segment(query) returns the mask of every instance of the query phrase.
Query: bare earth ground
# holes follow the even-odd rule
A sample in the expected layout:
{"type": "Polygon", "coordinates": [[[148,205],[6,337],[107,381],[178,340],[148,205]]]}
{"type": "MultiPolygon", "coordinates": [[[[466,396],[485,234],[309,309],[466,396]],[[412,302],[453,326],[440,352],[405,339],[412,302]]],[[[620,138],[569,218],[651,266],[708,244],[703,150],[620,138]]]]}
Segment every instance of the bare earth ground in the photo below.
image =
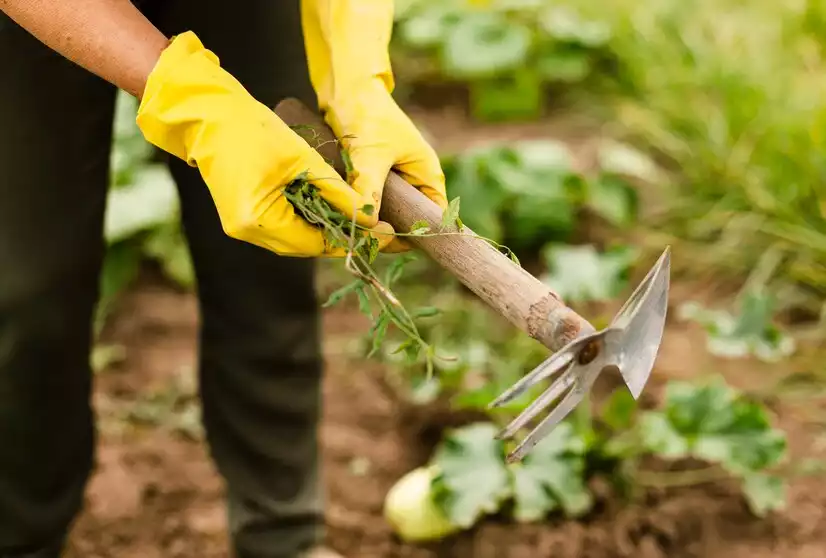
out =
{"type": "MultiPolygon", "coordinates": [[[[537,525],[507,525],[491,520],[471,532],[434,546],[408,546],[396,541],[381,517],[383,496],[397,478],[426,459],[433,441],[427,423],[403,417],[369,372],[377,364],[346,359],[347,348],[360,317],[345,310],[332,310],[325,315],[327,374],[325,385],[325,414],[322,432],[330,545],[350,558],[616,558],[632,557],[649,558],[820,558],[826,555],[826,484],[815,476],[792,481],[789,510],[760,522],[751,516],[734,488],[718,484],[655,493],[642,504],[627,507],[604,490],[595,514],[581,522],[550,521],[537,525]]],[[[194,390],[190,376],[195,363],[197,311],[193,295],[179,293],[151,278],[141,281],[125,298],[105,336],[107,342],[122,344],[125,354],[96,377],[95,404],[100,415],[99,467],[89,487],[87,508],[76,524],[68,556],[75,558],[228,558],[221,482],[197,436],[198,422],[187,402],[194,390]]],[[[671,323],[647,393],[655,395],[666,378],[692,378],[722,371],[730,382],[742,388],[765,394],[781,376],[805,370],[805,363],[773,367],[747,362],[721,362],[704,354],[702,334],[687,325],[671,323]]],[[[795,457],[823,454],[822,401],[814,395],[804,398],[778,400],[773,406],[778,424],[787,430],[795,457]]],[[[532,130],[500,128],[491,135],[501,140],[548,133],[539,123],[532,130]]],[[[467,135],[439,133],[440,147],[467,146],[467,135]]],[[[673,299],[683,299],[688,288],[675,285],[673,299]]],[[[451,116],[435,115],[443,123],[451,116]]]]}

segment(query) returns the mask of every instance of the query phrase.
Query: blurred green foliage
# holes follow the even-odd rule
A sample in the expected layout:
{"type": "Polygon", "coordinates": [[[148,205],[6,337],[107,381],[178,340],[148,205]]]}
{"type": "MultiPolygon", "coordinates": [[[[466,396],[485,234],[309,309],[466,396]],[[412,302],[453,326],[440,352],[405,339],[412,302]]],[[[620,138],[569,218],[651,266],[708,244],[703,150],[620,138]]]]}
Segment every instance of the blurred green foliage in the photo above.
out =
{"type": "Polygon", "coordinates": [[[150,259],[159,263],[165,275],[174,282],[186,288],[193,287],[194,275],[188,250],[181,231],[177,192],[174,182],[165,164],[153,161],[153,148],[143,138],[135,123],[136,99],[125,94],[119,94],[114,125],[114,142],[111,156],[110,187],[107,203],[104,232],[108,247],[101,278],[101,296],[97,312],[96,329],[101,329],[119,293],[137,277],[142,261],[150,259]]]}
{"type": "Polygon", "coordinates": [[[421,74],[418,79],[431,79],[434,71],[438,71],[442,78],[468,85],[472,114],[481,120],[534,119],[541,115],[548,85],[581,83],[593,75],[600,62],[611,53],[605,49],[611,30],[600,22],[583,20],[573,10],[540,0],[500,0],[489,2],[474,2],[470,0],[422,0],[397,2],[397,28],[394,37],[399,55],[417,59],[425,58],[430,64],[419,64],[421,74]]]}
{"type": "MultiPolygon", "coordinates": [[[[688,3],[677,0],[618,0],[607,3],[565,0],[398,0],[396,45],[401,78],[415,85],[423,79],[465,84],[470,90],[470,113],[479,119],[537,117],[547,97],[535,91],[551,82],[588,100],[587,110],[606,123],[605,134],[630,142],[654,156],[673,173],[674,184],[655,183],[668,207],[648,224],[673,239],[693,244],[691,266],[735,280],[761,264],[767,253],[782,255],[767,282],[778,287],[793,285],[797,291],[779,304],[801,303],[817,311],[826,297],[826,88],[826,5],[820,0],[757,3],[738,0],[702,0],[688,3]],[[600,87],[595,97],[584,83],[599,77],[600,87]],[[409,52],[429,58],[430,64],[410,63],[409,52]]],[[[489,210],[480,210],[477,221],[494,222],[489,210]]]]}
{"type": "Polygon", "coordinates": [[[604,144],[600,150],[603,164],[585,173],[577,169],[573,155],[563,142],[550,139],[540,139],[490,145],[443,157],[448,193],[462,199],[462,221],[476,233],[506,244],[516,250],[541,248],[547,242],[567,242],[573,240],[582,212],[586,209],[620,230],[637,222],[638,200],[632,181],[648,176],[637,163],[637,158],[645,158],[642,154],[620,144],[604,144]]]}

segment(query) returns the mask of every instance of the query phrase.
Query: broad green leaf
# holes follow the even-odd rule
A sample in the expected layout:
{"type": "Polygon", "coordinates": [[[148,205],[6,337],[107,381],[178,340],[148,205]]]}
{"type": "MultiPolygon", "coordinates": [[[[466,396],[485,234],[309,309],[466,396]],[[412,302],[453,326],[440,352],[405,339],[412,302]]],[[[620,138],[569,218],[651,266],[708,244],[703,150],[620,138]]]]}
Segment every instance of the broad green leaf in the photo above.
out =
{"type": "Polygon", "coordinates": [[[682,458],[688,456],[689,446],[688,441],[673,426],[664,414],[653,410],[642,415],[639,424],[640,439],[644,447],[656,455],[666,458],[682,458]]]}
{"type": "Polygon", "coordinates": [[[547,80],[554,82],[573,83],[579,82],[585,79],[591,71],[591,62],[588,53],[569,49],[553,49],[546,47],[545,51],[541,53],[537,61],[537,69],[541,76],[547,80]]]}
{"type": "Polygon", "coordinates": [[[565,7],[555,6],[541,12],[539,20],[542,30],[551,37],[558,41],[569,43],[578,44],[592,48],[600,47],[606,44],[611,36],[610,28],[602,22],[586,21],[573,11],[565,7]]]}
{"type": "Polygon", "coordinates": [[[781,477],[760,473],[749,473],[744,476],[741,486],[750,509],[756,515],[760,517],[764,516],[770,511],[779,511],[785,509],[786,505],[786,483],[781,477]]]}
{"type": "Polygon", "coordinates": [[[633,426],[637,408],[637,404],[630,392],[626,389],[616,389],[603,405],[600,415],[601,420],[610,428],[615,431],[620,431],[629,429],[633,426]]]}
{"type": "Polygon", "coordinates": [[[411,47],[420,49],[437,47],[447,39],[455,26],[461,19],[461,14],[454,6],[428,6],[427,8],[411,15],[399,24],[398,34],[393,37],[399,39],[405,44],[411,47]]]}
{"type": "Polygon", "coordinates": [[[109,246],[106,251],[100,278],[100,295],[95,318],[95,331],[99,332],[110,312],[112,304],[120,293],[136,278],[140,270],[141,258],[140,244],[127,240],[109,246]]]}
{"type": "Polygon", "coordinates": [[[708,310],[695,303],[687,303],[680,308],[680,318],[693,320],[701,324],[707,332],[707,345],[710,352],[715,355],[731,358],[741,358],[752,355],[765,362],[777,362],[793,354],[796,349],[796,343],[792,337],[782,332],[778,326],[773,323],[773,301],[767,293],[748,292],[743,295],[739,313],[735,316],[725,311],[708,310]]]}
{"type": "Polygon", "coordinates": [[[602,141],[598,148],[598,165],[603,174],[629,177],[647,182],[651,184],[656,184],[664,179],[662,171],[652,158],[640,151],[626,144],[613,141],[602,141]]]}
{"type": "Polygon", "coordinates": [[[514,248],[550,241],[563,241],[568,239],[576,224],[576,209],[564,190],[562,179],[555,177],[550,177],[542,183],[537,182],[533,184],[532,191],[525,192],[514,200],[509,216],[508,229],[514,248]]]}
{"type": "MultiPolygon", "coordinates": [[[[520,157],[519,143],[513,146],[498,146],[489,150],[485,156],[482,168],[487,178],[496,184],[497,189],[512,196],[521,196],[539,190],[540,186],[536,185],[536,173],[526,166],[520,157]]],[[[553,173],[554,177],[560,173],[553,173]]]]}
{"type": "Polygon", "coordinates": [[[505,465],[505,451],[503,443],[495,438],[498,431],[495,425],[488,423],[476,423],[448,432],[433,457],[433,463],[440,471],[434,482],[434,489],[437,501],[454,524],[463,528],[469,528],[484,515],[497,512],[504,500],[510,497],[512,493],[509,473],[505,465]]]}
{"type": "Polygon", "coordinates": [[[462,154],[454,158],[443,160],[443,167],[446,177],[447,194],[452,198],[457,197],[462,198],[462,221],[477,234],[496,241],[502,241],[502,226],[499,214],[499,207],[507,198],[499,183],[489,178],[486,167],[487,150],[474,150],[462,154]]]}
{"type": "Polygon", "coordinates": [[[497,13],[483,12],[472,12],[466,14],[452,29],[443,47],[443,62],[446,72],[453,77],[470,78],[491,77],[519,67],[525,63],[531,46],[532,38],[531,30],[523,24],[511,21],[497,13]]]}
{"type": "Polygon", "coordinates": [[[544,103],[544,92],[541,76],[530,67],[522,67],[504,76],[475,79],[469,85],[469,101],[473,118],[482,122],[517,121],[535,120],[541,116],[544,103]]]}
{"type": "Polygon", "coordinates": [[[509,193],[511,197],[511,210],[507,212],[509,242],[513,242],[517,246],[527,246],[540,241],[566,238],[575,227],[575,211],[566,183],[573,166],[573,159],[565,144],[552,140],[528,140],[490,151],[484,164],[491,180],[499,184],[498,188],[509,193]]]}
{"type": "Polygon", "coordinates": [[[189,248],[177,223],[171,225],[167,224],[153,231],[147,239],[144,245],[147,255],[158,260],[166,276],[183,288],[190,289],[195,286],[196,278],[189,248]]]}
{"type": "Polygon", "coordinates": [[[108,196],[105,220],[105,238],[110,244],[122,240],[140,232],[168,223],[177,221],[179,204],[175,184],[167,168],[159,163],[144,168],[137,172],[133,183],[124,187],[111,189],[108,196]]]}
{"type": "Polygon", "coordinates": [[[581,246],[550,246],[543,251],[543,256],[549,270],[541,279],[568,302],[592,301],[608,300],[618,295],[626,285],[628,272],[636,257],[636,250],[624,247],[600,254],[591,244],[581,246]]]}
{"type": "Polygon", "coordinates": [[[514,477],[515,518],[520,521],[538,521],[551,512],[561,507],[567,516],[576,517],[590,510],[593,503],[592,497],[584,482],[585,460],[584,456],[585,446],[570,424],[564,422],[559,425],[528,454],[522,462],[511,466],[511,471],[514,477]]]}
{"type": "Polygon", "coordinates": [[[587,182],[587,205],[597,214],[613,225],[619,227],[628,226],[635,222],[638,215],[638,198],[636,190],[617,176],[609,175],[602,175],[593,180],[587,182]]]}
{"type": "Polygon", "coordinates": [[[742,475],[751,471],[760,471],[778,464],[786,456],[787,444],[785,434],[772,428],[765,411],[757,402],[749,401],[730,387],[721,378],[703,385],[696,386],[685,382],[672,382],[667,386],[664,414],[669,424],[685,441],[691,455],[720,465],[733,474],[742,475]]]}
{"type": "Polygon", "coordinates": [[[531,139],[517,142],[513,147],[518,163],[521,167],[533,173],[551,175],[567,175],[574,171],[574,156],[566,144],[560,141],[549,139],[531,139]]]}

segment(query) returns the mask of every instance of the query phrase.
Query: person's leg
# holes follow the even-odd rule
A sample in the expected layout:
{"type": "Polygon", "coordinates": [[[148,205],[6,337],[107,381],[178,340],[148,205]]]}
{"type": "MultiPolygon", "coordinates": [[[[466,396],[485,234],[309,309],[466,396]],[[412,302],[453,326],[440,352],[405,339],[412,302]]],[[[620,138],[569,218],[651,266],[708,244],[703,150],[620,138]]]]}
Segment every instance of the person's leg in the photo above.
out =
{"type": "MultiPolygon", "coordinates": [[[[170,165],[180,189],[185,230],[195,264],[202,315],[200,346],[200,377],[205,427],[212,454],[228,485],[230,521],[234,553],[241,558],[292,558],[319,538],[323,521],[318,472],[317,434],[322,366],[318,329],[318,312],[314,289],[314,264],[312,260],[283,258],[255,246],[232,239],[223,233],[211,196],[196,170],[175,159],[170,165]]],[[[198,0],[178,0],[159,13],[156,23],[169,35],[192,29],[254,97],[272,108],[285,96],[296,96],[311,104],[315,102],[306,68],[301,31],[298,0],[205,3],[198,0]]]]}
{"type": "Polygon", "coordinates": [[[56,558],[67,530],[82,503],[84,489],[93,461],[94,433],[90,397],[91,373],[89,363],[93,309],[98,291],[98,278],[103,252],[102,227],[105,204],[115,88],[49,50],[0,12],[0,155],[0,350],[0,557],[56,558]]]}

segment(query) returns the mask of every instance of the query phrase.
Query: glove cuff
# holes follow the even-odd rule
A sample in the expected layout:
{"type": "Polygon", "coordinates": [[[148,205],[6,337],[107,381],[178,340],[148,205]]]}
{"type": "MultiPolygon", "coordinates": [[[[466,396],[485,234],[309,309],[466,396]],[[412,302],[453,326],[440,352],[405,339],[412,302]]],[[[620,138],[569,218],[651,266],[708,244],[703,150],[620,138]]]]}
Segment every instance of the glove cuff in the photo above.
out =
{"type": "Polygon", "coordinates": [[[195,162],[188,154],[190,141],[204,117],[203,104],[191,102],[194,96],[201,93],[215,94],[244,88],[236,80],[221,68],[218,57],[212,52],[206,49],[198,37],[190,30],[171,39],[149,76],[137,112],[136,123],[148,142],[194,166],[195,162]]]}

